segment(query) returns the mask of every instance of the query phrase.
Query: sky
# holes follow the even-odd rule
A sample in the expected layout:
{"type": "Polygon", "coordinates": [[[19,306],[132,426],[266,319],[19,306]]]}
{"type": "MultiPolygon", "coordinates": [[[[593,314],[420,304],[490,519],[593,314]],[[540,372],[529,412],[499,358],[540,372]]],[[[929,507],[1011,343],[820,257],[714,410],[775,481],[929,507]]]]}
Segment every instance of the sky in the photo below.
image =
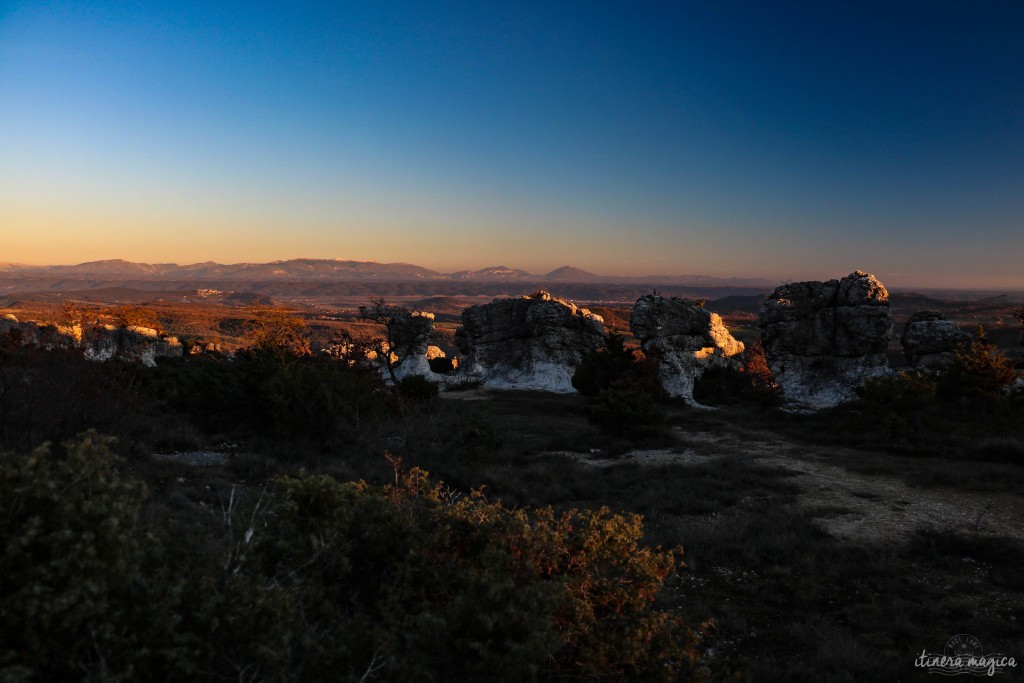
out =
{"type": "Polygon", "coordinates": [[[300,257],[410,262],[444,272],[501,265],[542,273],[566,264],[609,275],[694,274],[799,280],[838,277],[861,268],[890,285],[1024,289],[1024,1],[828,2],[445,2],[27,2],[0,0],[0,262],[52,264],[114,258],[146,262],[257,262],[300,257]]]}

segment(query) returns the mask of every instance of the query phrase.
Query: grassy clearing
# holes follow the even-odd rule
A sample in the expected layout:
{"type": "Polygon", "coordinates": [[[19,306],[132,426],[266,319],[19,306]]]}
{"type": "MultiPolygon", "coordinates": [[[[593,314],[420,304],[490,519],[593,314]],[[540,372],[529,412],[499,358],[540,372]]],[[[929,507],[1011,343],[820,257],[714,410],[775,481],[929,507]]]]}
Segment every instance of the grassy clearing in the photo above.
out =
{"type": "MultiPolygon", "coordinates": [[[[610,508],[644,515],[645,543],[685,547],[687,568],[671,578],[658,603],[694,624],[710,619],[715,625],[706,640],[707,663],[716,679],[845,681],[913,679],[913,658],[923,650],[936,651],[955,633],[971,633],[991,650],[1024,656],[1024,548],[1020,542],[983,535],[923,530],[902,541],[845,541],[827,534],[821,523],[850,512],[841,504],[800,505],[800,479],[793,471],[759,460],[758,448],[783,448],[790,458],[813,457],[850,472],[891,477],[918,488],[972,490],[1019,496],[1024,480],[1018,426],[999,420],[981,439],[969,422],[951,423],[947,432],[902,445],[870,418],[846,409],[807,417],[744,404],[710,412],[669,403],[666,426],[626,438],[609,436],[588,420],[588,402],[579,396],[523,392],[483,392],[481,401],[440,397],[396,406],[386,395],[357,412],[343,395],[344,418],[313,435],[304,430],[309,418],[332,411],[314,404],[273,428],[252,417],[255,398],[237,361],[212,383],[206,365],[187,363],[167,368],[172,376],[132,369],[129,383],[110,366],[67,366],[90,371],[71,387],[67,414],[35,406],[51,405],[69,373],[49,360],[27,359],[23,370],[8,360],[7,372],[31,374],[35,382],[9,382],[0,413],[12,439],[24,432],[98,425],[120,434],[130,473],[146,481],[151,493],[143,513],[201,533],[217,526],[235,490],[255,498],[269,477],[305,470],[378,484],[393,481],[398,460],[403,468],[422,467],[460,493],[483,486],[487,497],[511,507],[610,508]],[[228,466],[197,468],[147,457],[154,452],[214,447],[231,442],[228,466]],[[624,454],[639,447],[704,455],[691,464],[665,463],[642,464],[624,454]],[[104,401],[85,401],[88,378],[124,388],[118,395],[99,385],[104,401]],[[235,399],[218,404],[214,398],[233,386],[235,399]],[[599,467],[585,461],[592,456],[613,462],[599,467]]],[[[325,401],[345,385],[315,381],[297,366],[271,384],[280,394],[263,396],[267,408],[311,397],[310,388],[325,389],[325,401]]],[[[875,504],[872,491],[854,489],[855,500],[875,504]]],[[[257,380],[265,369],[253,362],[248,370],[257,380]]],[[[367,397],[362,384],[353,386],[353,396],[367,397]]]]}
{"type": "MultiPolygon", "coordinates": [[[[757,441],[792,440],[796,446],[829,440],[809,431],[805,419],[755,410],[697,411],[675,406],[670,417],[676,446],[716,458],[699,464],[642,466],[628,460],[609,467],[596,467],[547,453],[550,448],[581,451],[602,446],[601,436],[586,423],[578,396],[545,396],[540,408],[529,394],[493,394],[489,400],[456,405],[462,420],[485,423],[511,438],[476,467],[471,478],[508,503],[532,505],[581,506],[606,505],[643,514],[649,543],[685,546],[687,569],[672,580],[662,598],[665,608],[684,612],[691,621],[714,620],[711,663],[716,679],[738,674],[744,680],[877,681],[928,679],[912,666],[920,651],[939,652],[947,639],[960,631],[973,634],[990,650],[1024,653],[1024,586],[1019,578],[1024,546],[1015,540],[922,530],[903,543],[859,543],[837,539],[823,531],[819,521],[848,513],[842,506],[822,505],[805,508],[796,503],[798,487],[790,471],[754,462],[751,456],[728,452],[729,440],[713,441],[707,434],[757,441]]],[[[921,487],[965,486],[984,491],[1018,491],[1024,473],[1018,465],[837,449],[831,463],[854,471],[895,477],[921,487]]],[[[454,401],[441,401],[433,416],[443,414],[454,401]]],[[[871,503],[876,494],[863,490],[861,498],[871,503]]],[[[447,479],[442,462],[437,475],[447,479]]]]}

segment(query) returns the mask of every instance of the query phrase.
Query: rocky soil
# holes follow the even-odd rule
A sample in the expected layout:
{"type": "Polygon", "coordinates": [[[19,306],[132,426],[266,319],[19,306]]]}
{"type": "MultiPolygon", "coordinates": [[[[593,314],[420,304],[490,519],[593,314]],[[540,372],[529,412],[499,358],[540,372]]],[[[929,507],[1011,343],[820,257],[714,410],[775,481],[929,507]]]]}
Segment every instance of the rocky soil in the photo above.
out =
{"type": "Polygon", "coordinates": [[[864,457],[864,452],[831,447],[817,447],[788,441],[776,435],[752,432],[688,432],[679,436],[684,445],[674,449],[635,451],[613,458],[601,453],[570,455],[581,462],[599,467],[631,462],[643,465],[681,464],[696,465],[723,458],[752,461],[757,464],[786,469],[795,474],[794,481],[802,490],[798,499],[801,505],[820,512],[819,520],[823,528],[838,538],[877,543],[905,541],[918,529],[967,532],[973,534],[1009,537],[1024,540],[1024,495],[963,490],[950,487],[911,486],[895,474],[870,474],[854,471],[837,463],[849,458],[864,457]]]}

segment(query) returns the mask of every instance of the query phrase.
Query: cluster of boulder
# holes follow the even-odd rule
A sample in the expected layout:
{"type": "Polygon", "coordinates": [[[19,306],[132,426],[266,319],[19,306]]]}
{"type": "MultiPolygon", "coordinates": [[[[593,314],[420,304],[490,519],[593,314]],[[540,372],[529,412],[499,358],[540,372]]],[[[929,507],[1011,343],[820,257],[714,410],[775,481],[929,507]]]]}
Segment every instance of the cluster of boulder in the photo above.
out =
{"type": "MultiPolygon", "coordinates": [[[[541,290],[531,295],[512,299],[497,299],[490,303],[466,308],[462,314],[462,327],[457,331],[455,341],[462,355],[462,372],[487,387],[509,389],[529,389],[565,393],[573,392],[572,377],[584,354],[601,345],[605,332],[603,318],[541,290]]],[[[698,302],[655,295],[640,297],[632,311],[631,328],[647,355],[657,358],[661,382],[668,394],[694,404],[693,383],[708,368],[720,365],[737,364],[744,347],[730,335],[718,315],[705,310],[698,302]]]]}
{"type": "MultiPolygon", "coordinates": [[[[799,282],[780,286],[764,301],[759,318],[759,328],[768,363],[789,405],[813,409],[833,406],[852,397],[867,379],[890,374],[887,354],[892,336],[893,322],[887,289],[872,275],[857,271],[839,280],[799,282]]],[[[913,314],[905,324],[899,341],[908,364],[913,370],[940,371],[952,362],[958,348],[971,343],[973,337],[937,311],[922,311],[913,314]]]]}
{"type": "Polygon", "coordinates": [[[184,348],[176,337],[162,335],[155,329],[139,326],[120,327],[112,325],[82,326],[78,325],[66,326],[18,320],[15,316],[8,314],[0,318],[0,337],[11,343],[36,346],[48,349],[67,348],[81,348],[86,358],[99,361],[107,360],[117,357],[155,367],[157,357],[182,357],[184,348]]]}
{"type": "MultiPolygon", "coordinates": [[[[454,342],[463,356],[446,360],[444,350],[429,343],[435,321],[432,313],[403,311],[388,324],[389,341],[371,356],[386,359],[386,368],[395,379],[418,374],[438,382],[474,380],[489,388],[526,389],[565,393],[573,392],[572,378],[585,353],[601,346],[605,332],[603,318],[543,290],[527,296],[502,299],[464,309],[454,342]]],[[[831,406],[851,398],[867,379],[890,373],[887,357],[894,324],[887,290],[874,276],[859,270],[840,279],[789,283],[776,288],[763,304],[757,321],[766,361],[788,404],[813,409],[831,406]]],[[[629,325],[645,354],[657,361],[659,380],[667,393],[695,405],[694,384],[709,367],[739,366],[745,346],[731,335],[718,315],[704,309],[701,302],[653,294],[640,297],[633,307],[629,325]]],[[[87,329],[18,321],[13,315],[0,318],[0,338],[51,348],[82,348],[87,358],[103,361],[117,356],[155,366],[157,356],[182,356],[180,341],[145,327],[92,326],[87,329]]],[[[922,311],[909,318],[899,339],[910,367],[925,370],[940,369],[952,360],[959,345],[970,343],[971,337],[936,311],[922,311]]]]}
{"type": "MultiPolygon", "coordinates": [[[[765,357],[786,402],[793,407],[819,409],[851,399],[866,380],[890,374],[888,355],[894,326],[888,291],[874,276],[859,270],[840,279],[791,283],[780,286],[764,301],[757,321],[765,357]]],[[[571,378],[584,353],[600,345],[604,330],[602,318],[544,291],[532,295],[466,308],[455,340],[463,356],[463,371],[487,387],[572,392],[571,378]]],[[[708,368],[723,366],[739,367],[745,345],[733,338],[718,315],[704,309],[700,302],[653,294],[640,297],[632,309],[630,327],[645,354],[656,359],[661,384],[668,394],[694,404],[694,384],[708,368]]],[[[909,318],[900,340],[910,367],[925,370],[940,369],[952,360],[959,345],[971,342],[969,335],[934,311],[923,311],[909,318]]]]}
{"type": "Polygon", "coordinates": [[[487,304],[469,307],[462,312],[462,327],[456,332],[455,343],[462,354],[461,371],[487,386],[496,388],[527,389],[565,393],[574,391],[571,380],[584,352],[600,345],[604,335],[604,323],[601,317],[571,303],[551,296],[548,292],[539,291],[531,295],[508,299],[497,299],[487,304]]]}

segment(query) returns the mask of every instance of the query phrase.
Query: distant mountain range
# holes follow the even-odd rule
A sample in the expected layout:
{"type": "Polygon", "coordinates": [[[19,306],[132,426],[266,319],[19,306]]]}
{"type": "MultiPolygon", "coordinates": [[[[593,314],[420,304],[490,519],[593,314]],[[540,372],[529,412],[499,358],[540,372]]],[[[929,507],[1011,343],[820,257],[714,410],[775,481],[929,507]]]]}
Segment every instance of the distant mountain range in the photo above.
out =
{"type": "Polygon", "coordinates": [[[222,264],[210,262],[182,265],[172,263],[150,264],[114,259],[87,262],[75,265],[33,266],[20,264],[0,263],[0,275],[66,277],[98,277],[114,279],[142,279],[165,280],[195,279],[232,281],[245,280],[350,281],[368,281],[465,280],[485,282],[560,283],[616,283],[681,284],[709,286],[755,287],[774,287],[778,282],[757,278],[720,278],[697,275],[669,276],[603,276],[570,266],[563,266],[543,275],[533,274],[523,270],[501,266],[445,274],[412,264],[332,259],[295,259],[265,263],[222,264]]]}

